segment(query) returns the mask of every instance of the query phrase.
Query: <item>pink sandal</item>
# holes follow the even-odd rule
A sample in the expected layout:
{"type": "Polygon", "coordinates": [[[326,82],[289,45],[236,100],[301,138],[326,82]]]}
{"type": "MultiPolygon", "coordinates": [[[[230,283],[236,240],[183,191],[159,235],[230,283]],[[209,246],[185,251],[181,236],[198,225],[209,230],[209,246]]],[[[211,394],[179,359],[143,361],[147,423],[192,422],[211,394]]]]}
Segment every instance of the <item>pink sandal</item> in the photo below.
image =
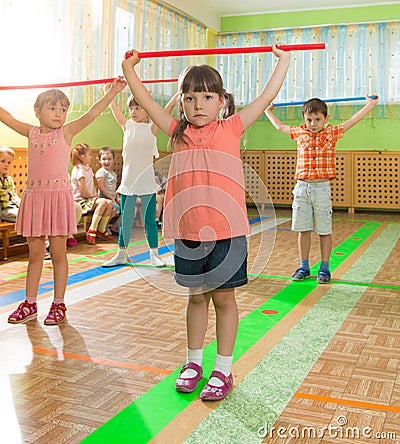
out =
{"type": "Polygon", "coordinates": [[[57,304],[53,302],[51,306],[50,310],[44,322],[45,325],[55,325],[60,323],[64,321],[65,319],[65,314],[67,309],[64,303],[57,304]]]}
{"type": "Polygon", "coordinates": [[[194,377],[188,378],[183,378],[179,376],[175,383],[175,387],[178,392],[190,393],[194,391],[197,387],[197,383],[202,379],[202,368],[194,362],[189,362],[183,366],[182,371],[181,369],[180,376],[187,369],[191,369],[196,371],[198,373],[194,377]]]}
{"type": "Polygon", "coordinates": [[[215,377],[221,380],[225,384],[222,386],[215,386],[208,383],[206,385],[203,389],[200,394],[200,399],[207,401],[218,401],[226,397],[232,387],[233,383],[233,378],[232,373],[228,376],[226,376],[222,373],[220,371],[214,370],[211,374],[210,378],[215,377]]]}
{"type": "Polygon", "coordinates": [[[8,317],[8,322],[12,324],[23,323],[27,321],[36,317],[37,315],[37,304],[35,303],[30,304],[26,300],[19,304],[18,308],[8,317]]]}

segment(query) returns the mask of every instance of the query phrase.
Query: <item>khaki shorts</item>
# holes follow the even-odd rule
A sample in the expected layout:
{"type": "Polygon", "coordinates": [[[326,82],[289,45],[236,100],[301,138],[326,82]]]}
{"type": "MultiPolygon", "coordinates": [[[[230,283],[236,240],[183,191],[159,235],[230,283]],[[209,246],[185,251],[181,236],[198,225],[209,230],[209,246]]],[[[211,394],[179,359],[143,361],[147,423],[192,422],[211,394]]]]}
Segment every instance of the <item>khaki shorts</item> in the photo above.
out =
{"type": "Polygon", "coordinates": [[[82,198],[75,201],[78,202],[82,209],[82,214],[85,214],[93,210],[93,208],[97,199],[97,197],[91,197],[93,198],[84,199],[82,198]]]}
{"type": "Polygon", "coordinates": [[[293,190],[294,199],[292,206],[292,230],[297,232],[310,231],[314,229],[317,234],[322,235],[328,235],[332,233],[332,206],[330,185],[329,181],[317,183],[311,183],[298,180],[293,190]]]}

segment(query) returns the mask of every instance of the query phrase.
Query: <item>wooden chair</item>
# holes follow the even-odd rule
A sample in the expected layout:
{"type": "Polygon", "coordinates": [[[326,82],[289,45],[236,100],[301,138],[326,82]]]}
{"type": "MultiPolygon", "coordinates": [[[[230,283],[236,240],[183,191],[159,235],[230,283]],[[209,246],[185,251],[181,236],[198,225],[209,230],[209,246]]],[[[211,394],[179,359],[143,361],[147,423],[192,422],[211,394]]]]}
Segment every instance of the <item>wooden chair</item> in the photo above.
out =
{"type": "Polygon", "coordinates": [[[85,232],[89,229],[94,212],[95,211],[90,211],[88,212],[82,216],[83,220],[83,224],[84,232],[87,233],[85,232]]]}

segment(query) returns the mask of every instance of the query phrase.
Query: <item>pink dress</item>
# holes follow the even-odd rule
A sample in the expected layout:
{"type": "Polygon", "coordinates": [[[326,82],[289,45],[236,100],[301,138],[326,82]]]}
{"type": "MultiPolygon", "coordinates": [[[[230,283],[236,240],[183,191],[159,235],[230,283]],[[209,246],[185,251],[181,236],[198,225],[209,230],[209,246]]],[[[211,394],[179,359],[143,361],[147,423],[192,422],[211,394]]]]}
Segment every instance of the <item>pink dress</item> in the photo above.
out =
{"type": "Polygon", "coordinates": [[[71,147],[65,141],[62,127],[55,130],[48,134],[40,134],[40,127],[32,127],[29,135],[28,156],[28,172],[26,186],[23,192],[16,223],[16,229],[17,233],[26,237],[51,236],[73,234],[77,232],[74,204],[68,172],[68,165],[71,147]]]}

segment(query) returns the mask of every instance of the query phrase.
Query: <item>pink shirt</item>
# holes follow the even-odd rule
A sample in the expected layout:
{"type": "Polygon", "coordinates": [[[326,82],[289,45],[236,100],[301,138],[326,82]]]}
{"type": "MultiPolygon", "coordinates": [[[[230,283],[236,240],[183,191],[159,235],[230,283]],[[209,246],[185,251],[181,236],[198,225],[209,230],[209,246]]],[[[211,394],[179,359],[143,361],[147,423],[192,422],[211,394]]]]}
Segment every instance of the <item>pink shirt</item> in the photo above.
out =
{"type": "MultiPolygon", "coordinates": [[[[164,236],[173,239],[181,238],[189,240],[210,241],[230,238],[250,234],[245,199],[244,179],[243,168],[240,156],[240,140],[243,130],[240,116],[236,114],[226,119],[213,122],[203,127],[188,126],[185,132],[187,144],[177,144],[174,148],[167,184],[164,213],[164,236]]],[[[173,120],[170,130],[170,136],[178,124],[178,120],[173,120]]]]}
{"type": "Polygon", "coordinates": [[[94,183],[94,175],[93,171],[90,166],[82,164],[74,166],[71,172],[71,183],[73,196],[74,200],[83,199],[79,187],[79,180],[84,177],[85,180],[85,187],[92,197],[97,196],[97,192],[94,183]]]}

